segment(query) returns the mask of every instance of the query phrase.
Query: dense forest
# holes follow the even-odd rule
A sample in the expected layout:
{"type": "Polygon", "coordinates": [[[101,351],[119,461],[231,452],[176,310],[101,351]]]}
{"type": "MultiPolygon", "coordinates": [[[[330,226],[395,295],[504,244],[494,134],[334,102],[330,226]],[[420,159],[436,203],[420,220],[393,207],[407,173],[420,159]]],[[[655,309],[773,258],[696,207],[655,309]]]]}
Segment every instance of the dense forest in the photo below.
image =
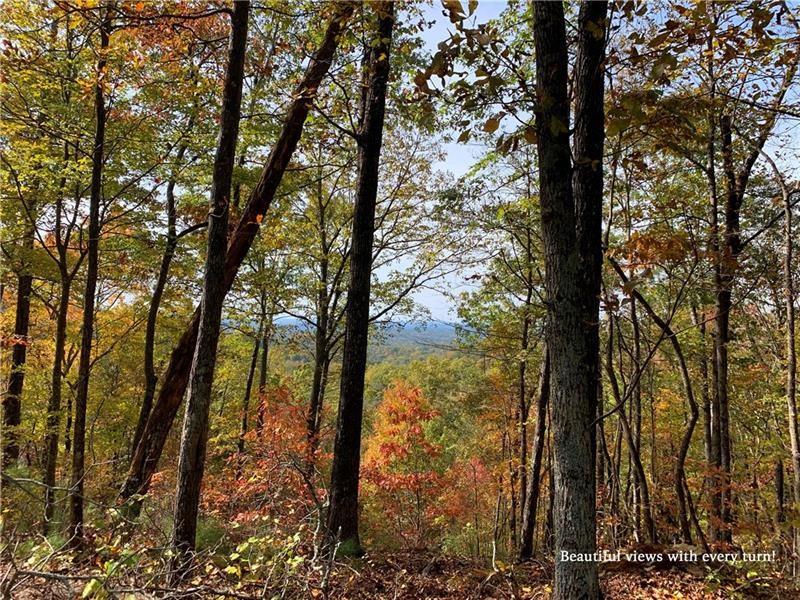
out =
{"type": "Polygon", "coordinates": [[[0,598],[557,598],[800,598],[800,420],[797,397],[798,205],[800,201],[800,6],[791,0],[661,1],[412,0],[3,0],[0,22],[0,367],[2,382],[0,598]]]}

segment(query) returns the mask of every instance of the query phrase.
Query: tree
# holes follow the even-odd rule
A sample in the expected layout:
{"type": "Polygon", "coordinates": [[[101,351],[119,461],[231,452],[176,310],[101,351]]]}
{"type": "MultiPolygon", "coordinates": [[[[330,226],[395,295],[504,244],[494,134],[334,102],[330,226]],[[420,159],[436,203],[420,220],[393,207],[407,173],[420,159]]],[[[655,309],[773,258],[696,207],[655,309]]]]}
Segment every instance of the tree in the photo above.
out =
{"type": "Polygon", "coordinates": [[[561,551],[592,553],[595,547],[595,485],[594,481],[596,397],[598,376],[600,271],[602,258],[601,223],[603,180],[602,160],[604,139],[603,74],[607,4],[603,2],[582,3],[578,20],[579,42],[575,70],[574,166],[569,141],[568,60],[564,12],[561,3],[535,2],[534,7],[534,29],[537,80],[536,128],[540,170],[539,178],[548,306],[548,347],[551,363],[551,390],[553,411],[556,559],[554,598],[600,598],[596,563],[566,561],[560,556],[561,551]],[[572,171],[572,182],[566,175],[572,171]]]}
{"type": "Polygon", "coordinates": [[[24,383],[30,319],[30,304],[33,285],[33,274],[29,263],[34,241],[34,233],[29,225],[19,246],[17,272],[17,292],[14,331],[10,344],[12,348],[11,368],[5,397],[3,399],[3,418],[2,423],[4,444],[2,450],[2,467],[6,468],[13,465],[19,458],[18,428],[21,423],[21,401],[24,383]]]}
{"type": "Polygon", "coordinates": [[[222,313],[222,305],[227,291],[224,276],[231,188],[240,117],[250,4],[248,0],[235,3],[231,19],[231,32],[228,64],[225,79],[218,145],[214,165],[209,217],[206,262],[197,341],[192,362],[186,411],[181,439],[172,541],[177,554],[175,576],[179,579],[188,567],[186,556],[194,550],[201,488],[208,435],[211,394],[222,313]]]}
{"type": "Polygon", "coordinates": [[[337,542],[344,552],[357,554],[362,551],[358,531],[358,494],[364,383],[366,364],[375,215],[386,98],[390,67],[390,54],[394,16],[394,2],[383,2],[375,6],[378,20],[374,41],[367,50],[361,121],[357,139],[358,147],[358,178],[356,186],[352,232],[345,338],[342,362],[339,408],[330,487],[330,504],[327,519],[327,536],[334,552],[337,542]]]}
{"type": "Polygon", "coordinates": [[[92,164],[87,251],[87,268],[83,307],[83,318],[77,388],[76,393],[70,498],[70,533],[73,546],[80,546],[84,541],[84,497],[86,416],[95,316],[95,301],[98,272],[100,229],[100,212],[103,190],[103,180],[105,135],[107,115],[103,80],[107,63],[107,53],[112,26],[110,6],[101,7],[99,28],[100,38],[94,95],[95,109],[95,133],[92,154],[92,164]]]}
{"type": "Polygon", "coordinates": [[[435,532],[436,494],[442,483],[440,475],[436,470],[434,462],[441,452],[439,445],[430,441],[426,426],[438,416],[420,390],[398,379],[386,389],[381,402],[376,409],[374,430],[366,443],[364,462],[364,481],[368,486],[368,492],[376,497],[379,523],[390,522],[392,526],[389,532],[391,536],[399,536],[404,547],[415,549],[424,548],[435,532]]]}
{"type": "MultiPolygon", "coordinates": [[[[283,123],[283,127],[257,183],[232,234],[228,247],[224,273],[225,291],[230,288],[238,270],[259,229],[259,224],[270,205],[302,133],[302,128],[320,83],[330,67],[341,34],[354,9],[351,2],[342,2],[336,6],[318,50],[297,87],[283,123]]],[[[173,349],[168,366],[164,374],[162,385],[139,444],[132,459],[128,475],[119,495],[126,499],[147,491],[188,382],[192,351],[196,343],[200,313],[196,309],[188,326],[173,349]]]]}

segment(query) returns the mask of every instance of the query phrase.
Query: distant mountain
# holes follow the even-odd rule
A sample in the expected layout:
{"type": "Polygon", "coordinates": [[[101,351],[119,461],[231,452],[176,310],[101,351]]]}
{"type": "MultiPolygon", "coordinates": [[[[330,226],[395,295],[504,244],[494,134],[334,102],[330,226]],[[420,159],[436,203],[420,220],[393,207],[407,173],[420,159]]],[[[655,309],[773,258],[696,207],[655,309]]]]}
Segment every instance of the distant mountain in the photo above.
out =
{"type": "MultiPolygon", "coordinates": [[[[419,358],[423,358],[432,354],[446,352],[455,345],[456,337],[456,324],[437,321],[394,323],[382,327],[371,337],[368,352],[368,361],[372,363],[387,361],[404,363],[419,358]]],[[[310,325],[305,321],[292,317],[281,317],[274,322],[278,329],[301,331],[310,330],[310,325]]]]}
{"type": "Polygon", "coordinates": [[[456,337],[456,328],[454,324],[430,321],[426,323],[415,323],[393,324],[383,329],[370,343],[368,361],[373,362],[407,362],[433,354],[447,352],[450,347],[454,345],[456,337]]]}

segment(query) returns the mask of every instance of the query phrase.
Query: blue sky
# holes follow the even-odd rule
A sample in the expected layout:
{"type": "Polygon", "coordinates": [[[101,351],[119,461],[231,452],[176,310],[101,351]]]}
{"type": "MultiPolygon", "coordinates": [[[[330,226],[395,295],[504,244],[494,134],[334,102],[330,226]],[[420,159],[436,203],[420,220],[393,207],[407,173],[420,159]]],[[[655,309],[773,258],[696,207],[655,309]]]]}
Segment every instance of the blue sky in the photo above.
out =
{"type": "MultiPolygon", "coordinates": [[[[457,177],[464,175],[474,163],[482,151],[475,144],[460,144],[452,142],[444,145],[445,158],[438,166],[441,170],[446,171],[457,177]]],[[[432,5],[426,6],[423,13],[426,21],[434,21],[433,26],[422,35],[430,54],[434,53],[439,42],[449,37],[452,25],[448,17],[444,14],[440,0],[433,0],[432,5]]],[[[451,303],[450,299],[435,291],[426,289],[418,291],[413,297],[430,311],[432,320],[451,322],[456,320],[456,307],[451,303]]],[[[506,6],[506,2],[498,0],[481,0],[473,17],[479,22],[484,22],[499,15],[506,6]]],[[[467,285],[461,275],[455,274],[447,277],[441,283],[456,292],[466,289],[467,285]]]]}

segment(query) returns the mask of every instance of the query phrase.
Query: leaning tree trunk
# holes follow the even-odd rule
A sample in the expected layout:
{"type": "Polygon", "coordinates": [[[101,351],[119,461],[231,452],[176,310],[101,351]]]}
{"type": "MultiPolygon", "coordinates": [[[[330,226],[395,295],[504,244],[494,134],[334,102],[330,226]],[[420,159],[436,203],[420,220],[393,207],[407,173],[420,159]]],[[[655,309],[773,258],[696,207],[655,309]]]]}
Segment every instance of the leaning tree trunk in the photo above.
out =
{"type": "Polygon", "coordinates": [[[390,53],[394,19],[394,1],[373,4],[379,16],[376,38],[369,46],[369,57],[361,126],[358,135],[358,176],[351,238],[350,275],[346,313],[346,329],[342,365],[339,408],[330,483],[330,502],[326,527],[328,542],[339,542],[344,553],[361,553],[358,523],[358,496],[364,380],[366,366],[374,226],[386,98],[390,66],[390,53]]]}
{"type": "Polygon", "coordinates": [[[71,546],[76,547],[82,545],[84,537],[84,494],[86,417],[94,326],[94,316],[96,289],[98,274],[98,258],[100,230],[100,206],[102,199],[102,183],[104,159],[106,112],[103,84],[106,66],[106,56],[111,28],[110,9],[105,7],[100,30],[100,48],[98,56],[95,90],[95,116],[96,126],[93,149],[87,251],[87,268],[84,294],[82,331],[78,375],[75,398],[75,413],[72,458],[71,483],[69,493],[71,546]]]}
{"type": "MultiPolygon", "coordinates": [[[[302,80],[295,90],[280,134],[229,242],[224,271],[224,289],[229,290],[243,261],[259,230],[260,222],[270,205],[302,133],[302,129],[320,84],[330,68],[340,35],[354,10],[354,2],[340,2],[332,16],[323,39],[302,80]]],[[[187,386],[194,348],[196,344],[200,313],[198,308],[172,352],[168,366],[162,378],[162,384],[120,493],[122,498],[128,499],[137,494],[144,494],[148,489],[176,414],[187,386]]]]}
{"type": "Polygon", "coordinates": [[[537,404],[536,428],[534,436],[534,453],[531,464],[530,477],[527,481],[527,488],[523,510],[522,524],[518,554],[518,561],[524,561],[533,557],[534,537],[540,492],[542,459],[545,445],[547,413],[550,393],[550,362],[549,353],[545,345],[541,366],[537,404]]]}
{"type": "Polygon", "coordinates": [[[564,560],[563,553],[593,553],[595,549],[595,418],[599,369],[599,297],[602,260],[601,229],[602,214],[604,119],[603,105],[606,2],[582,3],[579,16],[579,39],[575,73],[576,117],[574,125],[574,173],[569,138],[568,55],[563,4],[556,2],[534,2],[534,37],[536,53],[537,93],[536,119],[542,228],[546,271],[545,278],[548,301],[547,342],[551,360],[552,423],[554,448],[555,538],[556,561],[553,597],[558,600],[576,598],[600,598],[596,563],[564,560]]]}
{"type": "Polygon", "coordinates": [[[4,468],[15,464],[19,457],[19,434],[18,429],[21,423],[21,398],[24,384],[30,315],[30,298],[32,290],[33,277],[26,263],[30,259],[25,254],[31,251],[33,247],[34,232],[29,229],[20,248],[22,253],[17,280],[17,294],[14,333],[12,341],[12,351],[11,370],[5,397],[3,401],[3,433],[4,445],[2,451],[2,464],[4,468]]]}
{"type": "MultiPolygon", "coordinates": [[[[178,235],[176,229],[176,209],[174,191],[176,183],[176,173],[173,174],[166,188],[166,202],[167,230],[166,241],[157,279],[153,291],[149,307],[146,326],[144,350],[144,364],[145,390],[134,436],[131,446],[131,454],[135,451],[141,438],[151,410],[157,383],[154,361],[156,326],[161,302],[178,242],[178,235]]],[[[176,154],[176,163],[179,167],[187,149],[186,145],[182,143],[176,154]]],[[[193,117],[190,121],[190,127],[193,117]]]]}
{"type": "Polygon", "coordinates": [[[223,302],[227,291],[224,278],[231,187],[240,117],[250,2],[245,0],[235,3],[231,19],[231,38],[222,101],[219,139],[214,163],[210,205],[204,283],[200,309],[199,329],[191,369],[187,405],[183,425],[179,457],[172,541],[176,553],[173,562],[172,580],[179,580],[185,573],[190,555],[195,549],[197,521],[209,426],[209,415],[221,322],[223,302]]]}

